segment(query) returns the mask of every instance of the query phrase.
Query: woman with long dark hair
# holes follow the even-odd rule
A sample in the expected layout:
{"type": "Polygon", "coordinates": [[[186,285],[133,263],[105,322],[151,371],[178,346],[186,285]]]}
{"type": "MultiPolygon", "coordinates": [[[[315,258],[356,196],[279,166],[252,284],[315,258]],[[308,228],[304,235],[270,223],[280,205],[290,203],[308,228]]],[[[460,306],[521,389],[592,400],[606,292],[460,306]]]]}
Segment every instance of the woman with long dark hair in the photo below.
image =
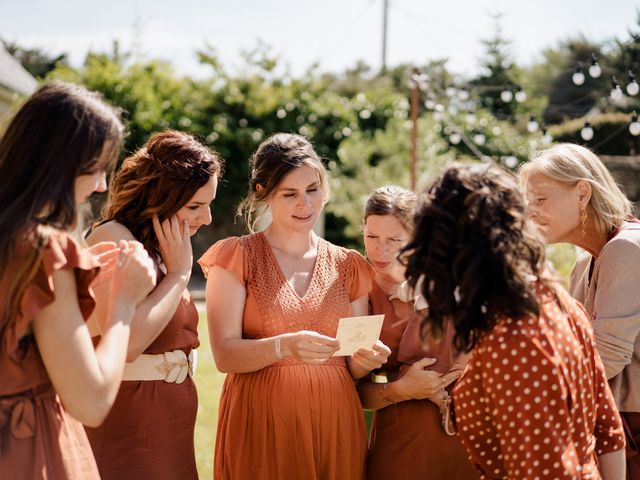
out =
{"type": "Polygon", "coordinates": [[[138,307],[132,324],[123,381],[114,406],[100,427],[86,429],[103,480],[126,478],[166,478],[197,479],[194,445],[194,430],[197,411],[197,391],[192,379],[196,349],[199,345],[197,329],[198,313],[187,288],[192,266],[192,251],[190,238],[203,226],[212,222],[210,206],[215,197],[219,178],[222,173],[222,161],[217,154],[186,133],[168,130],[153,135],[143,147],[124,160],[121,168],[113,180],[102,220],[87,239],[90,244],[103,241],[138,240],[155,261],[158,285],[138,307]]]}
{"type": "Polygon", "coordinates": [[[454,343],[460,351],[471,352],[467,367],[454,389],[453,398],[458,434],[473,463],[486,478],[551,478],[562,477],[619,479],[624,477],[624,435],[620,418],[600,358],[595,349],[593,333],[586,312],[544,269],[544,249],[535,229],[526,218],[524,200],[513,177],[492,164],[450,166],[426,191],[424,201],[420,208],[412,241],[405,247],[408,253],[407,276],[412,286],[420,285],[429,309],[423,321],[423,334],[430,336],[441,336],[445,322],[451,322],[455,330],[454,343]]]}
{"type": "Polygon", "coordinates": [[[115,161],[120,150],[123,132],[117,113],[97,95],[79,86],[52,81],[40,87],[17,112],[0,141],[0,322],[0,479],[54,478],[59,479],[99,479],[98,471],[81,423],[96,426],[101,423],[115,399],[121,378],[134,309],[155,285],[152,264],[141,245],[129,242],[102,244],[87,252],[70,233],[76,222],[78,206],[93,192],[106,190],[106,172],[115,161]],[[94,348],[85,321],[94,309],[95,303],[90,286],[100,282],[111,284],[99,320],[105,333],[94,348]]]}

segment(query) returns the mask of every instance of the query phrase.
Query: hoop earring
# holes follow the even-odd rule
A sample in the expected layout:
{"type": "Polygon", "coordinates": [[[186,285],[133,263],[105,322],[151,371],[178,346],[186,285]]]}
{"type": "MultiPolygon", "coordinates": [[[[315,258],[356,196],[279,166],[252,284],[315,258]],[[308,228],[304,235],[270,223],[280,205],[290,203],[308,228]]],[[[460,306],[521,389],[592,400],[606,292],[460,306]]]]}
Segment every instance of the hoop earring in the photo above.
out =
{"type": "Polygon", "coordinates": [[[580,220],[582,236],[584,237],[586,235],[587,217],[587,212],[585,206],[581,207],[580,216],[580,220]]]}

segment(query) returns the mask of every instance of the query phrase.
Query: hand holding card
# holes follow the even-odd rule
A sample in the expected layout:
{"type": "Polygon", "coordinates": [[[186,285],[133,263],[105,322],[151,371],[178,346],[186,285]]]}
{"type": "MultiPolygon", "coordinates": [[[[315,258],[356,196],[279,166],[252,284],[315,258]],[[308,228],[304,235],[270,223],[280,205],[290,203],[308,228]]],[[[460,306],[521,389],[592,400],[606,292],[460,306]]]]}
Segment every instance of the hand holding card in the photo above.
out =
{"type": "Polygon", "coordinates": [[[351,355],[359,348],[371,349],[379,338],[384,317],[384,315],[368,315],[370,316],[348,317],[339,319],[339,323],[336,335],[336,339],[340,341],[340,349],[333,356],[346,356],[351,355]]]}

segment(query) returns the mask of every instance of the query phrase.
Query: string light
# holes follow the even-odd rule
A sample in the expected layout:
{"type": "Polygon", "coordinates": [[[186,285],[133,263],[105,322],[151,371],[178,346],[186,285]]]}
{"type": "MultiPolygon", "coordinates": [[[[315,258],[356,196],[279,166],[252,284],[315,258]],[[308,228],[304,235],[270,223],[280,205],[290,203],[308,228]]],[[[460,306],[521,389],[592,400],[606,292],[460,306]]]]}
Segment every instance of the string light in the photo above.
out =
{"type": "Polygon", "coordinates": [[[585,141],[589,141],[593,138],[594,134],[594,132],[590,122],[586,121],[584,126],[581,130],[580,134],[582,139],[585,141]]]}
{"type": "Polygon", "coordinates": [[[523,103],[527,98],[526,92],[519,86],[518,89],[515,94],[515,98],[518,103],[523,103]]]}
{"type": "Polygon", "coordinates": [[[480,132],[476,132],[473,136],[473,142],[480,146],[484,145],[486,138],[484,134],[480,132]]]}
{"type": "Polygon", "coordinates": [[[611,78],[612,83],[612,87],[610,93],[611,98],[615,101],[619,101],[623,96],[624,95],[621,89],[618,81],[615,76],[611,78]]]}
{"type": "Polygon", "coordinates": [[[456,145],[460,143],[462,139],[461,133],[455,132],[449,136],[449,142],[454,145],[456,145]]]}
{"type": "Polygon", "coordinates": [[[534,116],[531,116],[527,124],[527,131],[530,133],[534,133],[539,129],[539,125],[534,116]]]}
{"type": "Polygon", "coordinates": [[[579,86],[583,85],[585,81],[585,77],[579,64],[576,69],[576,70],[572,76],[572,80],[575,85],[579,86]]]}
{"type": "Polygon", "coordinates": [[[637,111],[633,111],[632,116],[632,118],[628,128],[631,135],[636,136],[640,135],[640,122],[638,122],[638,116],[636,112],[637,111]]]}
{"type": "Polygon", "coordinates": [[[515,168],[518,164],[519,163],[517,157],[513,156],[514,155],[511,155],[503,157],[503,161],[504,165],[511,169],[515,168]]]}
{"type": "Polygon", "coordinates": [[[602,75],[602,70],[600,66],[597,61],[596,55],[592,53],[592,58],[591,65],[589,68],[589,75],[593,78],[598,78],[602,75]]]}
{"type": "Polygon", "coordinates": [[[636,96],[640,91],[640,86],[636,80],[635,76],[630,70],[629,73],[629,78],[630,80],[626,87],[626,89],[627,93],[631,96],[636,96]]]}
{"type": "Polygon", "coordinates": [[[508,89],[504,89],[500,94],[500,99],[505,103],[510,103],[513,98],[513,92],[508,89]]]}
{"type": "Polygon", "coordinates": [[[545,127],[542,127],[542,133],[543,135],[541,141],[544,145],[548,145],[552,143],[553,139],[554,138],[550,135],[545,127]]]}

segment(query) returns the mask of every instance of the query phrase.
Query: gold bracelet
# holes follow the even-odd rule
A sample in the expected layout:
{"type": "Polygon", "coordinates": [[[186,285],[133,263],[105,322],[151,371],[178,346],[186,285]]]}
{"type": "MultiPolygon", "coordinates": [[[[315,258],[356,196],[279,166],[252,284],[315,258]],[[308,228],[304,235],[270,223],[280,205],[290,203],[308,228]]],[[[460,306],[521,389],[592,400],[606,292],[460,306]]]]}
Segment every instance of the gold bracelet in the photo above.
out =
{"type": "Polygon", "coordinates": [[[381,386],[383,387],[377,391],[379,395],[382,400],[388,403],[393,404],[398,403],[388,398],[386,390],[389,383],[385,383],[381,386]]]}

